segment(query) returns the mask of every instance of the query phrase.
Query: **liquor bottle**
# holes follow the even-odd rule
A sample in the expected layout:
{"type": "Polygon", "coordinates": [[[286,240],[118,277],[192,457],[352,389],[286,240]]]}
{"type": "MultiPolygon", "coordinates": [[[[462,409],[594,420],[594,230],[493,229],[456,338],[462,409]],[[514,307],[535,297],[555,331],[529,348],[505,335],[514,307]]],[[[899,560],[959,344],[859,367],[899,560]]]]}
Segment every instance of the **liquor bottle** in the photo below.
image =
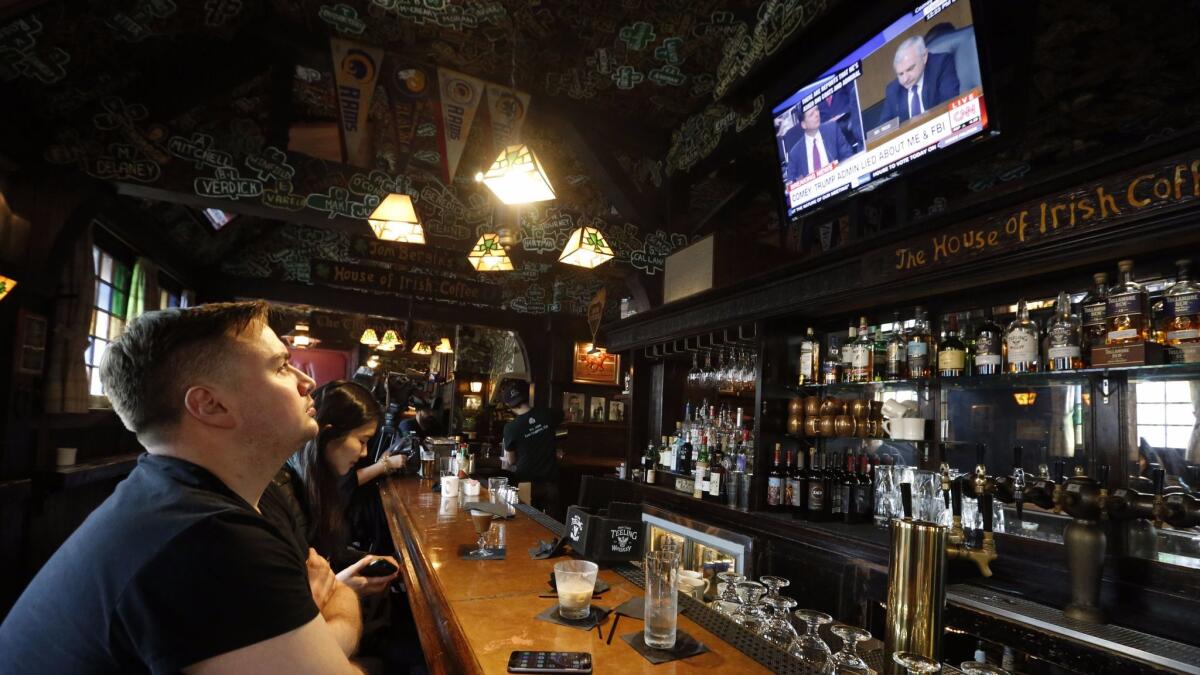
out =
{"type": "Polygon", "coordinates": [[[800,346],[800,361],[798,369],[798,385],[814,384],[820,381],[820,371],[821,367],[819,343],[814,335],[813,329],[809,327],[800,346]]]}
{"type": "Polygon", "coordinates": [[[1005,349],[1007,357],[1007,372],[1016,373],[1037,372],[1039,368],[1039,332],[1037,326],[1029,317],[1026,300],[1019,300],[1017,317],[1010,323],[1005,332],[1005,349]]]}
{"type": "Polygon", "coordinates": [[[1106,346],[1118,346],[1136,344],[1149,340],[1147,315],[1149,308],[1147,293],[1144,287],[1133,279],[1133,263],[1130,259],[1118,262],[1120,274],[1118,283],[1109,289],[1106,308],[1106,346]]]}
{"type": "Polygon", "coordinates": [[[822,384],[836,384],[842,382],[842,360],[839,351],[839,344],[836,337],[830,337],[830,347],[822,366],[822,384]]]}
{"type": "Polygon", "coordinates": [[[1082,334],[1081,345],[1090,364],[1091,350],[1095,347],[1103,347],[1106,342],[1106,317],[1108,286],[1108,273],[1100,272],[1093,275],[1094,286],[1081,301],[1082,325],[1082,334]]]}
{"type": "Polygon", "coordinates": [[[1200,342],[1200,284],[1190,280],[1190,270],[1191,260],[1184,259],[1176,262],[1178,270],[1176,282],[1164,293],[1164,331],[1166,344],[1173,346],[1188,343],[1200,342]]]}
{"type": "Polygon", "coordinates": [[[976,332],[974,348],[974,372],[979,375],[991,375],[998,374],[1003,372],[1004,331],[994,320],[993,311],[990,307],[985,310],[983,322],[976,332]]]}
{"type": "Polygon", "coordinates": [[[884,376],[887,380],[899,380],[907,377],[907,362],[906,337],[898,310],[893,316],[893,331],[887,342],[886,349],[886,362],[884,376]]]}
{"type": "Polygon", "coordinates": [[[827,520],[827,511],[825,477],[823,469],[824,463],[824,455],[817,453],[815,447],[811,451],[810,463],[813,468],[809,478],[806,508],[806,520],[819,522],[827,520]]]}
{"type": "Polygon", "coordinates": [[[856,382],[871,382],[874,372],[874,342],[870,337],[867,317],[861,316],[857,333],[858,337],[854,342],[851,349],[851,369],[849,381],[856,382]]]}
{"type": "Polygon", "coordinates": [[[946,328],[946,335],[938,349],[938,377],[957,377],[965,375],[966,359],[966,347],[959,333],[958,326],[958,314],[953,313],[948,316],[946,328]]]}
{"type": "Polygon", "coordinates": [[[706,435],[701,434],[695,466],[696,481],[693,496],[697,498],[703,498],[704,494],[708,491],[709,468],[709,460],[708,439],[706,435]]]}
{"type": "Polygon", "coordinates": [[[846,468],[841,477],[841,501],[842,521],[847,524],[854,524],[859,522],[859,515],[856,503],[858,495],[858,478],[856,468],[857,461],[854,453],[849,451],[846,454],[846,468]]]}
{"type": "Polygon", "coordinates": [[[826,469],[824,476],[826,499],[826,514],[832,521],[839,521],[841,517],[841,472],[839,468],[839,458],[837,453],[830,453],[825,462],[826,469]]]}
{"type": "Polygon", "coordinates": [[[873,353],[873,358],[874,364],[872,378],[873,381],[882,381],[884,378],[884,374],[887,352],[887,340],[883,337],[882,326],[875,326],[872,331],[873,353]]]}
{"type": "Polygon", "coordinates": [[[841,352],[842,368],[842,382],[848,382],[856,381],[853,378],[853,365],[854,347],[858,338],[856,326],[852,321],[848,329],[848,336],[841,352]]]}
{"type": "Polygon", "coordinates": [[[1078,316],[1071,313],[1070,297],[1065,291],[1059,293],[1056,302],[1056,309],[1047,331],[1046,370],[1055,371],[1078,369],[1083,367],[1081,344],[1082,325],[1078,316]]]}
{"type": "Polygon", "coordinates": [[[652,485],[656,483],[656,470],[658,450],[653,443],[650,443],[647,450],[644,458],[645,476],[645,482],[652,485]]]}
{"type": "Polygon", "coordinates": [[[791,505],[794,518],[802,519],[806,517],[806,509],[809,475],[806,466],[808,459],[808,453],[801,448],[797,450],[796,466],[793,474],[789,477],[789,481],[794,481],[792,489],[793,500],[791,505]]]}
{"type": "Polygon", "coordinates": [[[661,470],[672,471],[674,470],[675,451],[676,445],[674,437],[662,436],[662,445],[660,449],[660,460],[659,462],[661,470]]]}
{"type": "Polygon", "coordinates": [[[864,451],[860,456],[857,492],[856,507],[859,517],[859,523],[869,523],[873,521],[874,513],[874,491],[872,466],[868,454],[864,451]]]}
{"type": "Polygon", "coordinates": [[[691,437],[689,432],[680,436],[679,452],[675,470],[679,473],[686,474],[691,473],[691,459],[694,449],[690,441],[691,437]]]}
{"type": "Polygon", "coordinates": [[[796,486],[793,480],[793,475],[794,471],[793,466],[793,451],[789,449],[785,453],[783,495],[781,499],[781,511],[790,511],[794,500],[794,490],[796,486]]]}
{"type": "Polygon", "coordinates": [[[777,511],[781,509],[784,489],[785,476],[781,464],[781,444],[776,442],[774,450],[774,461],[768,476],[767,505],[770,510],[777,511]]]}
{"type": "Polygon", "coordinates": [[[909,377],[915,379],[930,378],[933,358],[931,336],[925,309],[917,306],[915,322],[913,326],[906,336],[906,354],[909,377]]]}
{"type": "Polygon", "coordinates": [[[710,466],[710,471],[708,497],[712,502],[725,503],[726,491],[728,485],[727,476],[724,463],[724,453],[718,450],[714,456],[710,466]]]}

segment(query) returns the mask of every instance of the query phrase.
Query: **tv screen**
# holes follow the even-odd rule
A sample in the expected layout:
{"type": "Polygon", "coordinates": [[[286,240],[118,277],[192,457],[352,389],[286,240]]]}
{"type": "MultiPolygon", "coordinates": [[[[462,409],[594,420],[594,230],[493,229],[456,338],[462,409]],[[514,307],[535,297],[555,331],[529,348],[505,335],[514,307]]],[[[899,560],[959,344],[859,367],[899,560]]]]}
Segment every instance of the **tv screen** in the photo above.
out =
{"type": "Polygon", "coordinates": [[[915,160],[985,131],[988,123],[970,0],[930,0],[895,21],[772,109],[788,219],[825,200],[859,188],[915,160]]]}

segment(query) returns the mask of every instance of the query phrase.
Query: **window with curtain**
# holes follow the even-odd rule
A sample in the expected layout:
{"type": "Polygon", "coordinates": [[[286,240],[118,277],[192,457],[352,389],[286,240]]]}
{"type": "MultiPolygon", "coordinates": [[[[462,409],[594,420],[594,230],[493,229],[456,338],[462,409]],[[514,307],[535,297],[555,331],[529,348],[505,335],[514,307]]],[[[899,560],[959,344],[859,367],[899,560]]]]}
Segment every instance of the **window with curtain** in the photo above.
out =
{"type": "Polygon", "coordinates": [[[120,258],[99,245],[93,245],[93,257],[95,276],[95,292],[89,331],[89,344],[85,353],[90,395],[103,396],[104,392],[99,375],[99,367],[109,343],[124,331],[128,310],[132,278],[132,267],[127,260],[120,258]]]}

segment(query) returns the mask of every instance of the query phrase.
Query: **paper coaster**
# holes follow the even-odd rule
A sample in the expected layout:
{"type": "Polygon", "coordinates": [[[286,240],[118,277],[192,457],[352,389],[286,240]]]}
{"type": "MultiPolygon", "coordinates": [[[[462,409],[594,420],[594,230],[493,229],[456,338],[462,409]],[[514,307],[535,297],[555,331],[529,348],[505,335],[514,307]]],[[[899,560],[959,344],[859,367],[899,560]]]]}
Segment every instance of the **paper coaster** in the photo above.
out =
{"type": "Polygon", "coordinates": [[[639,620],[644,620],[644,597],[635,597],[629,599],[617,607],[615,611],[619,614],[639,620]]]}
{"type": "Polygon", "coordinates": [[[469,554],[478,548],[474,545],[468,545],[464,544],[459,547],[458,551],[459,559],[475,561],[488,561],[505,560],[506,556],[506,548],[486,548],[489,554],[487,558],[475,557],[469,554]]]}
{"type": "Polygon", "coordinates": [[[653,664],[660,664],[693,656],[709,651],[709,648],[682,630],[677,630],[675,646],[671,649],[666,650],[651,648],[645,644],[643,631],[622,635],[622,639],[647,660],[653,664]]]}
{"type": "Polygon", "coordinates": [[[558,611],[559,607],[557,602],[546,610],[538,614],[535,618],[539,620],[588,631],[594,629],[596,625],[603,623],[612,610],[592,604],[588,617],[577,620],[563,618],[558,611]]]}

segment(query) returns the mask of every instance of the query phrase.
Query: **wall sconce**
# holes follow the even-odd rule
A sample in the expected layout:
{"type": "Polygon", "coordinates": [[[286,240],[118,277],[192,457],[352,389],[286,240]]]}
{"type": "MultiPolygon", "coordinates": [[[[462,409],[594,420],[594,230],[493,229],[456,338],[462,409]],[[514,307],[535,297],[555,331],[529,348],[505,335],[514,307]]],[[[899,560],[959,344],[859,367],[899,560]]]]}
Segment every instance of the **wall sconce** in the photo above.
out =
{"type": "Polygon", "coordinates": [[[391,192],[368,217],[368,222],[377,239],[402,243],[425,244],[425,236],[414,209],[411,197],[391,192]]]}
{"type": "Polygon", "coordinates": [[[509,146],[503,150],[486,173],[476,174],[476,180],[485,184],[497,198],[506,204],[520,204],[555,199],[555,192],[539,160],[527,145],[521,144],[509,146]]]}
{"type": "Polygon", "coordinates": [[[454,351],[448,338],[442,336],[434,350],[440,354],[452,354],[454,351]]]}
{"type": "Polygon", "coordinates": [[[1026,392],[1013,392],[1013,398],[1018,406],[1026,407],[1034,405],[1037,398],[1037,392],[1031,390],[1026,392]]]}
{"type": "Polygon", "coordinates": [[[590,269],[606,262],[614,257],[613,251],[599,230],[589,226],[583,226],[575,230],[571,235],[559,259],[560,262],[590,269]]]}
{"type": "Polygon", "coordinates": [[[479,381],[471,381],[469,384],[469,388],[471,392],[477,394],[482,392],[483,388],[483,382],[479,381]]]}
{"type": "Polygon", "coordinates": [[[360,344],[371,346],[375,346],[380,344],[379,338],[374,330],[370,328],[365,329],[360,338],[360,344]]]}
{"type": "Polygon", "coordinates": [[[16,287],[17,282],[13,279],[0,275],[0,300],[2,300],[16,287]]]}

